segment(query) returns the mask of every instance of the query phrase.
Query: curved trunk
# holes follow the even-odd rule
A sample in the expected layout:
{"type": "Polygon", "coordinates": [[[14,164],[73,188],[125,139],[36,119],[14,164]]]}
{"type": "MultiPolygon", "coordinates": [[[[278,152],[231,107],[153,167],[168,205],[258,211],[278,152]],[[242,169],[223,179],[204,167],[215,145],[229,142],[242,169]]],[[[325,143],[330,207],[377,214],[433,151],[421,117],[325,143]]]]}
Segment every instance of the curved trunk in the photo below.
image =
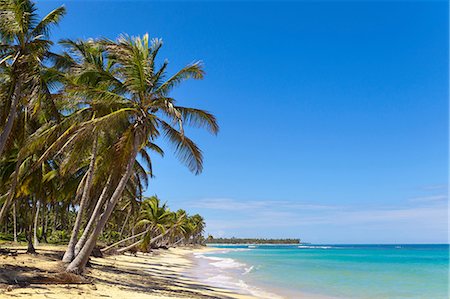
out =
{"type": "Polygon", "coordinates": [[[122,227],[120,231],[119,238],[121,238],[126,225],[128,221],[129,217],[131,213],[131,206],[128,212],[122,227]]]}
{"type": "Polygon", "coordinates": [[[22,159],[19,158],[17,162],[15,167],[14,176],[13,176],[8,196],[0,211],[0,223],[2,223],[7,214],[10,204],[14,201],[14,197],[16,192],[16,188],[18,180],[19,170],[20,166],[22,163],[22,159]]]}
{"type": "Polygon", "coordinates": [[[0,135],[0,157],[4,150],[12,129],[16,116],[17,109],[19,101],[21,90],[21,86],[22,84],[20,79],[19,79],[16,84],[14,88],[14,91],[12,95],[10,110],[6,123],[2,132],[0,135]]]}
{"type": "Polygon", "coordinates": [[[74,255],[77,256],[87,240],[90,232],[95,222],[98,221],[98,218],[100,214],[101,207],[103,206],[104,200],[109,189],[112,183],[112,174],[110,174],[106,183],[98,200],[90,218],[84,230],[82,235],[75,246],[74,255]]]}
{"type": "Polygon", "coordinates": [[[185,238],[180,238],[179,240],[175,242],[172,246],[174,246],[180,244],[181,242],[185,240],[185,238]]]}
{"type": "Polygon", "coordinates": [[[79,208],[72,232],[68,247],[63,257],[62,262],[68,263],[72,261],[74,257],[75,247],[77,242],[77,238],[81,225],[83,214],[87,204],[89,197],[89,193],[91,188],[94,171],[96,159],[97,151],[97,147],[98,139],[96,134],[94,140],[92,147],[92,154],[88,171],[88,174],[84,185],[83,192],[79,208]]]}
{"type": "Polygon", "coordinates": [[[47,204],[43,204],[45,205],[42,205],[42,214],[43,212],[42,219],[42,227],[41,225],[42,230],[41,234],[41,238],[40,240],[46,243],[47,243],[47,231],[48,215],[48,211],[47,204]]]}
{"type": "Polygon", "coordinates": [[[13,205],[13,217],[14,233],[14,242],[17,243],[17,215],[16,206],[16,202],[14,202],[13,205]]]}
{"type": "Polygon", "coordinates": [[[40,244],[39,243],[37,236],[38,223],[39,215],[39,208],[40,210],[39,202],[40,201],[36,200],[36,213],[34,219],[33,233],[33,237],[34,243],[33,241],[34,247],[36,247],[40,244]]]}
{"type": "MultiPolygon", "coordinates": [[[[149,243],[149,246],[151,246],[151,245],[159,240],[164,237],[171,232],[172,228],[170,228],[165,232],[161,234],[156,237],[152,238],[149,243]]],[[[142,239],[126,247],[122,248],[121,248],[116,252],[121,253],[131,249],[136,246],[144,240],[142,239]]]]}
{"type": "Polygon", "coordinates": [[[121,248],[117,250],[117,253],[121,253],[129,250],[133,248],[143,242],[143,239],[141,239],[132,244],[128,246],[121,248]]]}
{"type": "Polygon", "coordinates": [[[101,249],[101,251],[105,253],[106,252],[112,248],[123,243],[136,237],[142,236],[148,232],[149,232],[150,228],[143,232],[136,234],[117,242],[106,247],[101,249]]]}
{"type": "Polygon", "coordinates": [[[105,210],[101,216],[98,222],[86,243],[72,262],[68,266],[66,269],[67,272],[80,274],[84,272],[85,267],[91,253],[96,243],[97,239],[99,235],[103,229],[113,210],[117,202],[122,195],[124,189],[132,173],[135,161],[140,143],[139,139],[136,135],[134,139],[133,149],[124,174],[120,180],[114,192],[108,202],[105,210]]]}

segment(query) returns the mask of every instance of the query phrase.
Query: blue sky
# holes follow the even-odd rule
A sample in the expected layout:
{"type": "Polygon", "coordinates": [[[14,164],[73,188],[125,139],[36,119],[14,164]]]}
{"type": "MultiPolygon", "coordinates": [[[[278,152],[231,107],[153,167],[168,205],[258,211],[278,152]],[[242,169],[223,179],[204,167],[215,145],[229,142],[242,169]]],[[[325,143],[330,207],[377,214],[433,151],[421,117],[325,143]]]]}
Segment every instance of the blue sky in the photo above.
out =
{"type": "Polygon", "coordinates": [[[54,32],[54,38],[115,37],[120,34],[140,35],[146,33],[165,41],[160,58],[168,58],[173,71],[197,59],[204,62],[207,75],[203,81],[189,82],[174,93],[180,104],[208,109],[217,116],[222,129],[216,138],[198,130],[188,131],[205,152],[205,171],[199,176],[194,176],[174,158],[169,147],[165,159],[154,158],[155,179],[150,182],[147,195],[157,194],[174,209],[182,208],[205,215],[208,232],[216,236],[257,237],[296,237],[314,243],[426,243],[447,242],[448,121],[448,4],[443,1],[357,2],[203,2],[81,2],[46,1],[37,3],[43,13],[64,2],[69,13],[54,32]]]}

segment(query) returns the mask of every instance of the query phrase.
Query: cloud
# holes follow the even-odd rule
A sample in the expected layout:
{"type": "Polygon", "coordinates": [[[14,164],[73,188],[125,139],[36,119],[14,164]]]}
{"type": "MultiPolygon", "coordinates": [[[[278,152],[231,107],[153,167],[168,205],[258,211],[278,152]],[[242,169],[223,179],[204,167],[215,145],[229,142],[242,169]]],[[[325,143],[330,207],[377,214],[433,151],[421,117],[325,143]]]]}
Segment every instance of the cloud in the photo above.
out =
{"type": "Polygon", "coordinates": [[[447,211],[445,207],[439,206],[431,207],[380,208],[369,209],[345,208],[329,211],[325,213],[313,213],[298,211],[262,210],[250,212],[247,218],[242,218],[236,221],[221,220],[213,221],[216,225],[220,225],[229,228],[236,228],[244,226],[263,227],[267,226],[284,227],[290,227],[294,225],[307,226],[321,224],[335,225],[362,224],[391,223],[409,221],[421,221],[429,223],[437,223],[444,224],[447,219],[447,211]]]}
{"type": "Polygon", "coordinates": [[[314,204],[308,203],[299,203],[286,201],[264,200],[251,200],[247,201],[239,200],[228,198],[211,198],[207,199],[200,199],[187,205],[191,207],[207,209],[230,211],[256,210],[263,209],[294,209],[317,210],[323,210],[336,209],[336,206],[314,204]]]}
{"type": "Polygon", "coordinates": [[[245,210],[252,210],[261,207],[269,205],[271,203],[264,201],[240,201],[228,198],[214,198],[212,199],[201,199],[189,204],[189,206],[199,208],[209,209],[230,211],[245,210]]]}
{"type": "Polygon", "coordinates": [[[441,190],[449,188],[447,184],[433,184],[435,185],[430,185],[422,186],[422,188],[420,189],[427,190],[441,190]]]}
{"type": "Polygon", "coordinates": [[[335,218],[330,222],[336,224],[389,224],[403,222],[410,222],[410,223],[418,221],[426,225],[435,224],[445,224],[447,220],[447,210],[440,206],[433,206],[431,207],[416,207],[394,208],[373,209],[355,210],[345,211],[335,214],[335,218]]]}
{"type": "MultiPolygon", "coordinates": [[[[334,231],[343,236],[350,231],[370,231],[372,235],[363,236],[368,239],[397,234],[399,239],[408,234],[420,242],[420,236],[413,234],[414,231],[431,232],[444,238],[446,234],[448,221],[448,208],[445,195],[435,195],[414,198],[402,205],[396,206],[383,206],[367,207],[348,205],[326,205],[283,201],[267,200],[258,201],[254,200],[246,201],[227,198],[216,198],[204,199],[191,203],[191,206],[203,209],[201,214],[212,216],[206,218],[207,232],[219,236],[259,236],[264,237],[271,236],[287,236],[309,234],[316,230],[329,231],[334,231]]],[[[309,236],[312,240],[314,234],[309,236]]]]}
{"type": "Polygon", "coordinates": [[[445,194],[439,194],[437,195],[433,195],[417,197],[411,198],[410,201],[415,202],[431,202],[446,201],[448,198],[449,197],[445,194]]]}

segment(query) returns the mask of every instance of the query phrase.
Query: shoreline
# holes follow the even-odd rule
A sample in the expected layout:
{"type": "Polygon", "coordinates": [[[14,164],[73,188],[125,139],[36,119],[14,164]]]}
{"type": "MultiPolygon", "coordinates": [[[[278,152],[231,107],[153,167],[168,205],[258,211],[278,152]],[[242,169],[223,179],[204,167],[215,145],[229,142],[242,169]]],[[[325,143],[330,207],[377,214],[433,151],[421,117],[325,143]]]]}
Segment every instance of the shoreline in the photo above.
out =
{"type": "Polygon", "coordinates": [[[87,282],[66,283],[33,282],[34,278],[47,278],[57,282],[57,277],[66,276],[63,271],[64,264],[58,259],[65,247],[61,246],[44,246],[36,247],[39,254],[35,256],[23,254],[24,250],[21,246],[14,248],[19,249],[18,256],[0,256],[0,298],[82,298],[92,299],[101,297],[123,299],[123,298],[164,299],[168,298],[175,299],[187,298],[198,299],[228,298],[243,299],[252,299],[259,298],[248,294],[243,294],[208,284],[186,274],[195,268],[194,253],[204,253],[212,251],[210,247],[198,248],[173,248],[166,250],[156,250],[150,254],[124,255],[114,255],[101,258],[91,257],[91,266],[84,277],[87,282]],[[32,283],[21,282],[28,280],[32,283]],[[15,281],[20,283],[10,283],[15,281]]]}
{"type": "Polygon", "coordinates": [[[281,299],[286,298],[277,292],[273,292],[273,289],[269,289],[258,286],[246,280],[245,276],[255,268],[251,265],[248,265],[227,257],[217,257],[221,254],[230,251],[227,249],[212,247],[208,247],[208,249],[196,251],[192,252],[190,256],[194,265],[187,271],[187,275],[206,284],[220,289],[224,289],[244,295],[262,299],[281,299]]]}
{"type": "MultiPolygon", "coordinates": [[[[328,268],[327,273],[331,273],[329,279],[321,279],[318,288],[309,290],[317,291],[312,293],[295,286],[298,281],[308,282],[308,277],[297,271],[285,276],[282,259],[271,259],[271,264],[265,264],[263,259],[246,259],[247,253],[226,254],[232,249],[212,247],[182,247],[165,250],[160,249],[148,254],[140,254],[112,255],[101,258],[91,258],[90,265],[83,277],[64,272],[65,266],[61,261],[65,246],[41,245],[37,247],[37,255],[25,254],[26,247],[9,244],[2,244],[0,249],[0,298],[88,298],[111,298],[122,299],[126,298],[161,299],[234,299],[277,298],[330,299],[356,297],[357,293],[362,298],[388,298],[387,294],[399,294],[396,283],[386,284],[387,290],[374,289],[358,288],[347,296],[336,288],[326,288],[336,283],[334,279],[341,273],[341,267],[328,268]],[[16,249],[18,254],[13,254],[16,249]]],[[[396,256],[404,251],[402,257],[419,258],[430,261],[430,257],[440,257],[448,261],[448,245],[444,248],[439,248],[437,256],[432,249],[429,253],[421,248],[410,249],[393,247],[386,249],[386,257],[396,256]]],[[[438,267],[428,281],[440,279],[434,287],[434,298],[447,298],[439,287],[445,283],[439,273],[448,273],[448,264],[438,267]]],[[[378,250],[367,250],[361,258],[378,258],[380,254],[378,250]]],[[[303,272],[309,275],[320,275],[300,260],[302,267],[306,265],[303,272]]],[[[418,294],[425,294],[419,286],[412,290],[407,289],[412,298],[418,294]]],[[[351,265],[357,265],[359,270],[365,264],[360,259],[345,262],[351,265]]],[[[315,260],[313,264],[322,265],[334,259],[328,258],[323,261],[315,260]]],[[[385,268],[368,266],[377,273],[384,273],[385,268]]],[[[307,249],[321,255],[324,249],[307,249]]],[[[397,258],[389,264],[397,268],[397,258]]],[[[347,252],[354,257],[354,248],[347,252]]],[[[366,278],[374,277],[365,271],[366,278]]],[[[415,277],[404,278],[412,282],[415,277]]],[[[265,253],[254,251],[256,255],[265,253]]],[[[339,257],[344,252],[339,250],[339,257]]],[[[418,269],[414,266],[407,269],[418,269]]],[[[255,249],[245,249],[251,252],[255,249]]],[[[385,286],[382,281],[379,285],[385,286]]]]}
{"type": "MultiPolygon", "coordinates": [[[[235,292],[246,294],[262,299],[286,299],[291,298],[314,299],[336,299],[337,297],[321,294],[296,291],[272,284],[268,285],[246,276],[258,269],[259,265],[249,263],[226,256],[226,253],[234,251],[252,251],[254,248],[239,248],[217,247],[208,244],[209,250],[198,252],[193,252],[194,259],[200,261],[197,266],[192,268],[195,269],[196,267],[201,274],[196,277],[203,282],[221,288],[229,289],[235,292]],[[208,275],[210,278],[205,279],[208,275]]],[[[249,244],[240,244],[246,246],[249,244]]]]}
{"type": "Polygon", "coordinates": [[[10,249],[18,250],[18,256],[0,255],[0,297],[11,298],[51,298],[58,299],[63,297],[92,299],[101,297],[122,299],[126,298],[161,299],[211,299],[216,298],[233,299],[275,299],[292,298],[315,299],[331,299],[331,297],[314,294],[294,292],[274,285],[263,285],[246,275],[257,269],[257,265],[252,265],[220,255],[234,249],[207,246],[201,247],[185,247],[171,248],[167,250],[159,249],[147,254],[141,253],[133,254],[112,255],[101,258],[90,257],[91,266],[83,277],[64,273],[64,264],[60,261],[66,246],[42,245],[37,248],[38,255],[31,255],[25,254],[26,246],[4,246],[10,249]]]}

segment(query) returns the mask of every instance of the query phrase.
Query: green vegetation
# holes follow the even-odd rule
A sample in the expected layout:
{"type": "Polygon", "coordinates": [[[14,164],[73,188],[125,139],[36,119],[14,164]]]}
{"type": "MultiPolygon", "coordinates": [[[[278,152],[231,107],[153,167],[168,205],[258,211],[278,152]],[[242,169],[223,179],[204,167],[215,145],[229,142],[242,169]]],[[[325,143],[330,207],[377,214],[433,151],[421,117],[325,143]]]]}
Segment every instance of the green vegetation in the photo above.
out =
{"type": "Polygon", "coordinates": [[[300,244],[300,239],[269,239],[247,238],[214,238],[214,237],[210,235],[205,241],[205,243],[212,244],[300,244]]]}
{"type": "Polygon", "coordinates": [[[119,36],[115,41],[104,38],[81,40],[61,39],[62,53],[52,53],[51,28],[58,24],[66,12],[64,7],[57,8],[39,20],[35,4],[28,0],[1,0],[0,5],[0,223],[1,237],[16,241],[27,239],[29,253],[35,251],[34,246],[40,242],[69,243],[63,259],[67,264],[67,272],[82,273],[96,243],[111,244],[102,251],[148,250],[154,247],[201,243],[204,221],[200,215],[189,216],[184,210],[173,212],[156,197],[144,198],[143,193],[152,175],[152,155],[164,155],[163,149],[158,144],[163,137],[174,147],[176,156],[195,174],[200,174],[203,168],[202,151],[185,133],[185,127],[203,128],[215,135],[219,129],[214,116],[206,111],[194,108],[180,106],[171,95],[172,90],[188,79],[203,79],[204,72],[200,61],[190,64],[171,75],[166,74],[168,62],[158,60],[158,54],[163,44],[160,39],[150,39],[147,34],[141,37],[119,36]]]}

